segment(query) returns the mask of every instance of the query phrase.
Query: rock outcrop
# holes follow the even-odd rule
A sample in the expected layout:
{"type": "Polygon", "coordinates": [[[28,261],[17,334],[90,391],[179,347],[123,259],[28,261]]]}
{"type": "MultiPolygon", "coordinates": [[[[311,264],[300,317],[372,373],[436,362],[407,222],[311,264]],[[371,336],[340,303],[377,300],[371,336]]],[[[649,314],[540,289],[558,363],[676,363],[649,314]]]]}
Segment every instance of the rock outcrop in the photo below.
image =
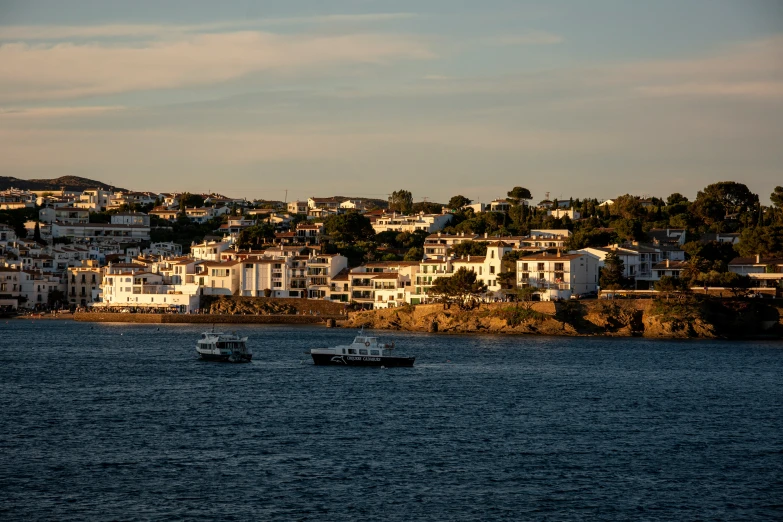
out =
{"type": "Polygon", "coordinates": [[[340,325],[345,327],[450,333],[495,333],[579,336],[584,335],[623,336],[640,336],[654,338],[700,338],[707,339],[725,337],[781,336],[783,325],[780,311],[770,305],[738,301],[726,302],[693,299],[668,301],[634,300],[619,300],[552,303],[536,303],[528,308],[506,303],[483,305],[473,310],[446,309],[441,305],[422,305],[351,313],[340,325]]]}

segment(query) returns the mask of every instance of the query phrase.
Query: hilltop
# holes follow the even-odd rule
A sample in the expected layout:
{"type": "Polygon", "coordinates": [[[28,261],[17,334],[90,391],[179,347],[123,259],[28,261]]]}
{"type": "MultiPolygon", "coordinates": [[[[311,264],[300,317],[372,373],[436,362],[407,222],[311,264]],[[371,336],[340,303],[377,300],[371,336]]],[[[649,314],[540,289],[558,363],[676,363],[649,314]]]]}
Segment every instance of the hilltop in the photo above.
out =
{"type": "Polygon", "coordinates": [[[49,190],[53,191],[60,191],[63,187],[67,190],[81,191],[92,188],[100,188],[106,190],[127,191],[120,187],[108,185],[102,182],[76,176],[63,176],[53,179],[32,179],[26,180],[13,177],[0,176],[0,190],[4,190],[12,187],[19,189],[33,191],[49,190]]]}

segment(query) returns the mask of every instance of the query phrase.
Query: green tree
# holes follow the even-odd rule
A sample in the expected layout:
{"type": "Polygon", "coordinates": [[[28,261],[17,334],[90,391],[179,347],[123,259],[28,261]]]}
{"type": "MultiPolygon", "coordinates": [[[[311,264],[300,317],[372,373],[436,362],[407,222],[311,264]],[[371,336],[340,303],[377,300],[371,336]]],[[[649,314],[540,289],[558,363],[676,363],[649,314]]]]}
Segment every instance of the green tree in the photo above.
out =
{"type": "Polygon", "coordinates": [[[679,193],[673,193],[667,198],[666,203],[669,206],[677,205],[683,203],[688,203],[688,198],[679,193]]]}
{"type": "Polygon", "coordinates": [[[615,230],[615,232],[619,239],[630,242],[643,239],[645,235],[642,228],[642,221],[639,219],[630,219],[627,218],[621,219],[612,222],[612,226],[615,230]]]}
{"type": "Polygon", "coordinates": [[[239,235],[238,242],[240,248],[250,248],[270,242],[274,237],[275,229],[274,225],[267,223],[261,223],[249,227],[241,231],[239,235]]]}
{"type": "Polygon", "coordinates": [[[770,199],[774,206],[779,209],[783,209],[783,186],[776,186],[774,190],[770,196],[770,199]]]}
{"type": "Polygon", "coordinates": [[[471,200],[461,195],[457,195],[452,197],[449,201],[447,205],[448,208],[456,210],[460,209],[466,206],[471,204],[471,200]]]}
{"type": "Polygon", "coordinates": [[[662,276],[655,284],[655,290],[665,295],[668,301],[671,294],[677,294],[683,290],[683,283],[680,279],[669,276],[662,276]]]}
{"type": "Polygon", "coordinates": [[[186,192],[180,196],[180,209],[183,210],[187,207],[204,207],[204,199],[201,195],[193,194],[186,192]]]}
{"type": "Polygon", "coordinates": [[[35,223],[33,239],[36,242],[40,244],[46,244],[46,242],[42,239],[41,235],[40,226],[40,222],[36,221],[35,223]]]}
{"type": "Polygon", "coordinates": [[[518,205],[524,201],[522,200],[531,200],[532,198],[531,192],[526,188],[517,186],[507,193],[507,197],[510,202],[515,205],[518,205]]]}
{"type": "Polygon", "coordinates": [[[520,287],[503,290],[503,293],[513,298],[515,302],[515,307],[519,309],[520,303],[525,310],[531,310],[533,303],[533,297],[538,291],[538,289],[532,286],[520,287]]]}
{"type": "Polygon", "coordinates": [[[411,247],[406,253],[404,257],[404,261],[422,261],[424,256],[424,251],[422,247],[411,247]]]}
{"type": "Polygon", "coordinates": [[[610,207],[611,214],[626,219],[631,219],[640,218],[646,216],[646,212],[641,203],[641,198],[627,194],[617,198],[610,207]]]}
{"type": "Polygon", "coordinates": [[[442,301],[445,306],[452,303],[456,303],[461,309],[466,310],[472,309],[480,303],[481,298],[487,290],[487,286],[479,279],[474,271],[462,267],[449,277],[440,277],[436,279],[430,290],[430,294],[442,301]]]}
{"type": "Polygon", "coordinates": [[[758,196],[750,191],[745,184],[729,181],[709,185],[703,190],[698,192],[691,209],[693,213],[702,219],[705,223],[710,224],[725,219],[729,214],[748,212],[752,212],[758,203],[758,196]]]}
{"type": "Polygon", "coordinates": [[[389,198],[389,210],[405,214],[411,212],[413,208],[413,198],[411,192],[406,190],[398,190],[393,192],[389,198]]]}
{"type": "Polygon", "coordinates": [[[783,253],[783,226],[779,225],[769,225],[771,226],[753,227],[744,229],[741,233],[739,243],[733,247],[741,256],[752,256],[758,254],[763,255],[783,253]]]}
{"type": "Polygon", "coordinates": [[[324,222],[325,233],[331,237],[334,241],[339,242],[348,243],[367,240],[373,237],[375,233],[369,219],[363,215],[354,211],[343,214],[329,216],[324,222]]]}
{"type": "Polygon", "coordinates": [[[625,285],[625,279],[623,275],[624,269],[624,264],[622,260],[617,254],[616,252],[608,252],[604,260],[604,265],[600,272],[599,282],[602,289],[618,289],[625,285]]]}
{"type": "Polygon", "coordinates": [[[452,246],[449,250],[450,253],[458,257],[469,256],[467,255],[476,256],[486,256],[488,242],[478,241],[466,241],[452,246]]]}
{"type": "Polygon", "coordinates": [[[611,243],[612,237],[611,233],[605,230],[599,230],[593,227],[585,227],[576,231],[570,236],[565,245],[567,250],[577,250],[589,247],[600,247],[611,243]]]}

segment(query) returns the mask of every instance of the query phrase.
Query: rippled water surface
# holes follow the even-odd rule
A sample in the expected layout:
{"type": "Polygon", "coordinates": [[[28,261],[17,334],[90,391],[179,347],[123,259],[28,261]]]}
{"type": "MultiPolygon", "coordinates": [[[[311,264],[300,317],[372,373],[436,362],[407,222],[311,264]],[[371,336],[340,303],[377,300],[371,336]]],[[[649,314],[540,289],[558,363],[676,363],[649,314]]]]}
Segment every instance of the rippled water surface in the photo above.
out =
{"type": "Polygon", "coordinates": [[[194,355],[199,326],[118,325],[14,320],[0,324],[0,520],[604,520],[783,519],[783,347],[782,343],[676,342],[618,339],[390,334],[401,352],[418,357],[414,369],[313,367],[304,350],[349,341],[355,332],[317,327],[261,326],[235,328],[250,339],[255,361],[247,366],[200,362],[194,355]]]}

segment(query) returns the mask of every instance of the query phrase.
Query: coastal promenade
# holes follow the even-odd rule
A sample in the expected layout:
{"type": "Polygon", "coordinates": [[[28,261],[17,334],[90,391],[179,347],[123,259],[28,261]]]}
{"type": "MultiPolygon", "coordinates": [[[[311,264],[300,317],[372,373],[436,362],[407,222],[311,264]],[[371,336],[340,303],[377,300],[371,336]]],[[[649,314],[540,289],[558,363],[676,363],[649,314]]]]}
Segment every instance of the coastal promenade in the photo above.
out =
{"type": "Polygon", "coordinates": [[[77,313],[73,314],[73,320],[80,322],[102,322],[151,324],[324,324],[329,319],[344,320],[346,316],[334,315],[295,315],[291,314],[271,315],[239,315],[217,314],[164,314],[142,313],[77,313]]]}

